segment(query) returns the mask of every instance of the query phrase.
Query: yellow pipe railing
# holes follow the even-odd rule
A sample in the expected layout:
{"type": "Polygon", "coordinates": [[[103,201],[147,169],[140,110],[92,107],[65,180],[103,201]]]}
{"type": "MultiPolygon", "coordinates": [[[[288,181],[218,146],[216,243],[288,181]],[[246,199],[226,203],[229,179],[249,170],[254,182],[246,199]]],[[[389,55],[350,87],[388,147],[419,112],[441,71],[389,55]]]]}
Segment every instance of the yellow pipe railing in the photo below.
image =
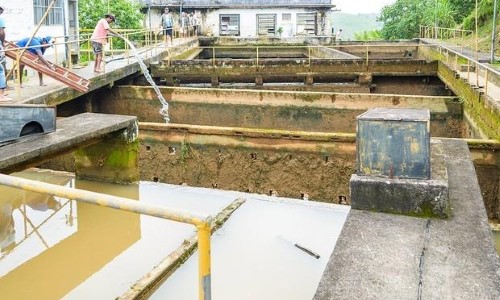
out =
{"type": "MultiPolygon", "coordinates": [[[[443,57],[443,62],[449,65],[453,59],[456,65],[455,68],[459,68],[459,59],[467,64],[467,76],[469,79],[471,73],[475,72],[476,77],[479,75],[478,69],[484,72],[486,68],[488,73],[488,90],[491,90],[489,83],[500,81],[499,75],[497,71],[491,69],[487,66],[478,62],[474,59],[472,59],[460,54],[460,50],[454,51],[437,44],[438,50],[442,55],[446,54],[446,58],[443,57]],[[446,53],[442,53],[444,48],[446,48],[446,53]],[[471,67],[476,68],[471,71],[471,67]]],[[[158,53],[159,51],[158,46],[163,43],[158,38],[156,31],[147,29],[137,30],[117,29],[118,32],[122,32],[128,37],[140,35],[144,39],[138,41],[143,46],[147,46],[146,52],[154,49],[158,53]],[[144,38],[145,36],[149,36],[154,34],[154,39],[144,38]]],[[[375,51],[380,47],[390,47],[390,45],[384,44],[361,44],[357,45],[346,45],[361,57],[362,57],[367,65],[370,61],[370,51],[375,51]]],[[[470,34],[471,31],[455,29],[450,29],[448,34],[442,33],[447,31],[445,28],[438,28],[421,26],[420,33],[422,37],[428,36],[436,32],[440,32],[438,37],[445,36],[451,36],[462,37],[466,34],[470,34]]],[[[302,48],[308,56],[305,61],[310,67],[314,59],[313,54],[318,53],[317,49],[327,49],[338,50],[341,46],[333,45],[323,45],[319,46],[307,45],[302,46],[298,45],[285,46],[288,49],[297,49],[302,48]]],[[[256,68],[259,68],[263,59],[262,55],[265,49],[282,48],[284,46],[274,45],[264,46],[261,45],[257,46],[232,46],[229,48],[240,49],[254,49],[257,54],[254,60],[256,68]]],[[[88,30],[81,30],[80,39],[72,41],[64,42],[57,44],[73,43],[81,44],[89,42],[88,30]]],[[[217,57],[216,55],[217,49],[228,48],[227,46],[212,46],[210,47],[198,47],[201,49],[211,49],[212,57],[211,57],[214,68],[217,64],[217,57]]],[[[119,51],[128,51],[128,45],[126,50],[118,50],[112,46],[109,53],[119,53],[119,51]]],[[[86,49],[80,49],[77,51],[87,51],[90,57],[92,51],[89,43],[86,49]]],[[[317,59],[339,59],[333,55],[328,56],[317,59]]],[[[407,46],[423,47],[418,45],[409,42],[407,46]]],[[[399,43],[396,47],[406,46],[403,44],[399,43]]],[[[476,78],[476,85],[480,81],[476,78]]],[[[170,47],[165,49],[170,52],[170,47]]],[[[140,51],[144,51],[143,47],[140,51]]]]}
{"type": "Polygon", "coordinates": [[[25,179],[3,174],[0,174],[0,185],[3,185],[28,191],[42,193],[96,205],[142,214],[194,225],[198,231],[199,267],[199,300],[206,300],[211,299],[211,260],[210,256],[211,248],[211,242],[210,242],[212,218],[209,216],[204,216],[178,210],[169,209],[159,206],[140,202],[125,198],[76,189],[32,180],[25,179]]]}
{"type": "Polygon", "coordinates": [[[471,30],[466,30],[453,28],[449,28],[430,26],[420,26],[420,30],[419,36],[420,38],[435,39],[449,39],[458,37],[462,39],[464,38],[464,35],[470,35],[474,32],[471,30]]]}

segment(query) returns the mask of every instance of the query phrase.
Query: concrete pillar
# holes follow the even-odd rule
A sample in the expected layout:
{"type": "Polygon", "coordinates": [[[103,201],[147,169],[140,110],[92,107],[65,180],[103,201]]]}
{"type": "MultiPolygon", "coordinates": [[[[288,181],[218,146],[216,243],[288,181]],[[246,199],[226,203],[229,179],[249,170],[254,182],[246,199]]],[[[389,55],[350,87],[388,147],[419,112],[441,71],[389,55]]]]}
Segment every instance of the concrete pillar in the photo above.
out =
{"type": "Polygon", "coordinates": [[[497,220],[498,219],[500,219],[500,178],[499,176],[498,186],[497,199],[496,208],[495,212],[497,220]]]}
{"type": "Polygon", "coordinates": [[[136,182],[140,179],[138,159],[139,152],[138,127],[137,121],[130,124],[128,128],[115,132],[100,142],[87,147],[78,149],[75,153],[75,173],[77,178],[94,180],[117,183],[129,183],[136,182]]]}
{"type": "Polygon", "coordinates": [[[213,87],[218,87],[219,85],[219,80],[218,76],[212,76],[211,79],[211,83],[213,87]]]}
{"type": "Polygon", "coordinates": [[[261,75],[257,75],[259,76],[256,76],[255,82],[256,86],[263,86],[263,79],[261,75]]]}
{"type": "Polygon", "coordinates": [[[373,80],[373,76],[372,73],[361,73],[358,77],[358,83],[361,85],[371,85],[373,80]]]}
{"type": "Polygon", "coordinates": [[[93,98],[92,94],[87,94],[86,98],[85,96],[84,107],[84,111],[87,112],[93,112],[93,107],[92,102],[93,104],[93,98]]]}
{"type": "Polygon", "coordinates": [[[306,85],[310,86],[314,84],[314,79],[313,75],[307,75],[305,78],[305,85],[306,85]]]}
{"type": "Polygon", "coordinates": [[[171,76],[165,78],[167,86],[174,86],[175,84],[175,78],[171,76]]]}

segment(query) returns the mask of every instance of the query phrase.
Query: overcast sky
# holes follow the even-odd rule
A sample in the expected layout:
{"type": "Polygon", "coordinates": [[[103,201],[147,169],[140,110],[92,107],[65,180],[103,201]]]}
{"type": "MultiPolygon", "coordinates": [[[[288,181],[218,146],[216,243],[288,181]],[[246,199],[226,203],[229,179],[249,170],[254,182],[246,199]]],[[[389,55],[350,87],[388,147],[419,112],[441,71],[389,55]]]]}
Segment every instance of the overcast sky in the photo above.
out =
{"type": "Polygon", "coordinates": [[[341,10],[341,12],[354,14],[361,13],[379,13],[383,6],[395,3],[397,0],[333,0],[333,4],[336,5],[336,8],[341,10]]]}

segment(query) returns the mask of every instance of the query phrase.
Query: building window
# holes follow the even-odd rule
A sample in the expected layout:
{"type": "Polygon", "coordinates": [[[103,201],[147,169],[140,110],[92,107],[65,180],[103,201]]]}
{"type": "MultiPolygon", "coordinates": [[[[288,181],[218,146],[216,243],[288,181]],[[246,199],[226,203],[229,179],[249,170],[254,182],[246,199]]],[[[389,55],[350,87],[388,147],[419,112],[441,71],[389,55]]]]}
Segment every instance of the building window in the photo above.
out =
{"type": "MultiPolygon", "coordinates": [[[[52,7],[49,13],[42,24],[43,25],[51,26],[52,25],[63,25],[63,0],[56,0],[55,4],[52,7]]],[[[40,24],[39,23],[46,12],[49,6],[52,1],[50,0],[33,0],[34,10],[34,25],[40,24]]]]}
{"type": "Polygon", "coordinates": [[[239,14],[221,14],[220,17],[220,30],[219,35],[224,36],[239,36],[240,34],[240,18],[239,14]]]}
{"type": "Polygon", "coordinates": [[[314,13],[301,13],[297,14],[297,34],[306,35],[315,35],[316,31],[316,14],[314,13]]]}
{"type": "Polygon", "coordinates": [[[257,14],[257,30],[258,36],[274,36],[276,32],[276,14],[257,14]]]}

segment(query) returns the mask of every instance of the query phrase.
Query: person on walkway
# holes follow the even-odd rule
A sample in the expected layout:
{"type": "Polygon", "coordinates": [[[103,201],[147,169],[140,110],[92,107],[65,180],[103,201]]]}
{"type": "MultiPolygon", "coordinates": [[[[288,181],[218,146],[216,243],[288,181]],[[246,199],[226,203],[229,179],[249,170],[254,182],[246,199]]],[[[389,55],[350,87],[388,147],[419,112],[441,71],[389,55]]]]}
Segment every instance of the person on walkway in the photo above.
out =
{"type": "Polygon", "coordinates": [[[90,40],[92,45],[93,51],[95,55],[94,72],[98,73],[102,73],[103,69],[101,66],[103,58],[103,47],[107,42],[107,38],[108,34],[118,35],[118,33],[112,30],[109,24],[115,21],[115,16],[112,14],[107,14],[100,20],[99,20],[94,30],[90,40]]]}
{"type": "Polygon", "coordinates": [[[181,35],[182,37],[186,37],[188,32],[189,20],[189,19],[186,12],[182,12],[181,16],[179,19],[179,23],[181,35]]]}
{"type": "MultiPolygon", "coordinates": [[[[37,37],[33,37],[30,42],[30,38],[25,38],[21,40],[16,43],[17,46],[23,48],[30,47],[26,50],[33,54],[37,55],[40,60],[51,70],[55,70],[55,67],[44,58],[44,54],[47,48],[48,48],[52,45],[50,42],[52,38],[51,35],[43,38],[37,37]],[[29,40],[29,45],[27,44],[29,40]]],[[[19,80],[21,88],[22,86],[22,81],[24,69],[24,64],[20,64],[19,69],[20,67],[20,74],[19,80]]],[[[38,71],[39,83],[40,86],[45,86],[43,79],[43,74],[38,71]]]]}
{"type": "Polygon", "coordinates": [[[200,34],[200,20],[197,13],[195,12],[193,15],[193,20],[192,24],[194,29],[194,33],[196,37],[197,36],[200,34]]]}
{"type": "Polygon", "coordinates": [[[161,26],[163,29],[164,42],[167,46],[168,44],[168,40],[170,40],[170,45],[172,45],[172,41],[173,25],[174,23],[172,15],[169,9],[170,8],[165,8],[163,13],[161,17],[161,26]]]}
{"type": "Polygon", "coordinates": [[[4,20],[1,16],[4,10],[3,7],[0,7],[0,69],[1,67],[0,74],[0,101],[8,101],[12,100],[11,98],[7,97],[7,93],[6,92],[7,88],[6,73],[6,59],[5,52],[3,52],[4,48],[5,36],[5,28],[6,26],[4,20]]]}
{"type": "Polygon", "coordinates": [[[335,40],[338,45],[341,41],[341,39],[342,29],[338,29],[338,31],[337,31],[335,40]]]}

